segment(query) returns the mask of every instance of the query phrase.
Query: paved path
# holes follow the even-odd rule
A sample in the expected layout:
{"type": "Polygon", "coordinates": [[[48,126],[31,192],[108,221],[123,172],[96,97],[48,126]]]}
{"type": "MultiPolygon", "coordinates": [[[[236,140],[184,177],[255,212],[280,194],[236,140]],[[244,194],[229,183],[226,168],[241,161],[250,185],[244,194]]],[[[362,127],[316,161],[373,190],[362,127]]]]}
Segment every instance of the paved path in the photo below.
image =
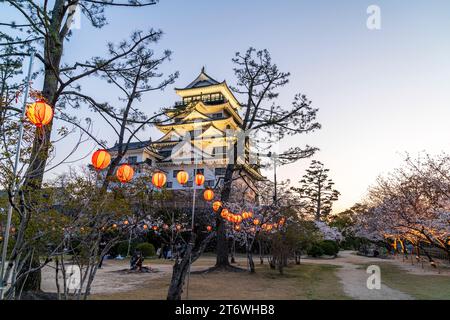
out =
{"type": "Polygon", "coordinates": [[[371,290],[366,287],[367,280],[370,274],[366,273],[366,269],[361,267],[361,265],[371,263],[375,265],[381,261],[385,261],[375,258],[363,257],[355,255],[350,251],[341,251],[338,258],[334,259],[310,259],[306,258],[302,261],[311,264],[326,264],[335,265],[341,267],[337,270],[337,274],[343,287],[344,292],[350,297],[354,299],[365,300],[410,300],[414,298],[407,294],[395,289],[389,287],[382,283],[379,290],[375,289],[371,290]]]}

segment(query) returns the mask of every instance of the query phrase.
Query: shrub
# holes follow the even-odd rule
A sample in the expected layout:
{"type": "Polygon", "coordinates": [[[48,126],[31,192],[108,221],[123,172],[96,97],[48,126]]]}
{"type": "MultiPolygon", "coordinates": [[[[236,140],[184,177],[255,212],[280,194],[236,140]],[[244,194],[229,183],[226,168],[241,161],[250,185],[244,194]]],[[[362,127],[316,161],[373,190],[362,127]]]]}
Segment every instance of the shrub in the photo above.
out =
{"type": "MultiPolygon", "coordinates": [[[[121,241],[117,246],[117,251],[116,249],[117,254],[119,254],[123,257],[125,257],[127,255],[128,249],[129,241],[121,241]]],[[[136,247],[136,244],[132,242],[131,241],[130,252],[129,252],[131,256],[133,252],[136,247]]]]}
{"type": "Polygon", "coordinates": [[[141,243],[136,246],[136,250],[142,251],[141,252],[144,257],[150,257],[155,255],[156,253],[154,246],[150,243],[144,242],[145,243],[141,243]]]}
{"type": "Polygon", "coordinates": [[[324,254],[327,255],[332,256],[337,255],[338,251],[339,253],[339,248],[338,244],[334,241],[330,240],[325,240],[320,243],[321,250],[322,249],[324,254]]]}
{"type": "Polygon", "coordinates": [[[315,243],[308,249],[307,253],[309,256],[316,257],[322,256],[324,253],[322,248],[319,244],[315,243]]]}

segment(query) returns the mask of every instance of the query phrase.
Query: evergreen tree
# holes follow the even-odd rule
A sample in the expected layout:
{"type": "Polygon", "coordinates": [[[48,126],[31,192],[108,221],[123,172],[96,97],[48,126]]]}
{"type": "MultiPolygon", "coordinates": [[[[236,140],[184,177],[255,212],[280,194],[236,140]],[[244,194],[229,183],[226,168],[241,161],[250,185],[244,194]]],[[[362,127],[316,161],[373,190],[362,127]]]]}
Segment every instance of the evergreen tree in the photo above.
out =
{"type": "Polygon", "coordinates": [[[291,188],[295,191],[298,192],[304,204],[304,208],[307,213],[315,217],[316,221],[325,221],[332,209],[332,203],[337,200],[340,194],[337,190],[333,188],[334,184],[331,178],[328,177],[329,169],[326,169],[320,161],[313,160],[310,166],[306,171],[306,173],[299,182],[301,186],[297,188],[291,188]]]}

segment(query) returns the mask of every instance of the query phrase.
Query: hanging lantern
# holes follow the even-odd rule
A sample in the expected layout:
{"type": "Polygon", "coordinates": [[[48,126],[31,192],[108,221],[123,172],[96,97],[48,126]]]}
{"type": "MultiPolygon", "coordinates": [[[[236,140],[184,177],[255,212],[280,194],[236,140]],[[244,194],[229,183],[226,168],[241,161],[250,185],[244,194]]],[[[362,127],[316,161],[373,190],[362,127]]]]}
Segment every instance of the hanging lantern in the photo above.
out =
{"type": "Polygon", "coordinates": [[[253,212],[249,211],[250,212],[246,212],[248,213],[248,218],[250,218],[248,219],[253,218],[253,212]]]}
{"type": "Polygon", "coordinates": [[[252,227],[249,229],[251,233],[255,233],[256,230],[255,227],[252,227]]]}
{"type": "Polygon", "coordinates": [[[178,172],[176,177],[178,182],[182,185],[186,184],[187,183],[189,178],[189,175],[186,171],[182,170],[178,172]]]}
{"type": "Polygon", "coordinates": [[[206,228],[208,232],[211,232],[212,230],[212,226],[208,225],[206,228]]]}
{"type": "Polygon", "coordinates": [[[210,201],[214,198],[214,194],[213,190],[209,189],[206,189],[204,192],[204,198],[206,201],[210,201]]]}
{"type": "Polygon", "coordinates": [[[118,168],[116,175],[119,180],[121,183],[125,183],[129,182],[133,178],[134,172],[133,168],[130,165],[124,164],[118,168]]]}
{"type": "Polygon", "coordinates": [[[197,173],[195,177],[195,184],[196,182],[197,186],[199,186],[203,185],[203,184],[205,180],[205,178],[203,174],[199,173],[197,173]]]}
{"type": "Polygon", "coordinates": [[[179,231],[181,230],[181,225],[176,225],[176,230],[179,231]]]}
{"type": "Polygon", "coordinates": [[[113,224],[112,227],[113,229],[117,228],[117,224],[113,224]]]}
{"type": "Polygon", "coordinates": [[[93,153],[91,161],[93,166],[96,170],[102,170],[106,168],[110,163],[111,161],[111,157],[109,153],[105,150],[104,149],[100,149],[93,153]]]}
{"type": "Polygon", "coordinates": [[[143,226],[144,231],[145,230],[149,229],[148,228],[148,227],[145,223],[143,226]]]}
{"type": "Polygon", "coordinates": [[[170,227],[166,224],[164,224],[163,227],[164,230],[166,230],[170,227]]]}
{"type": "Polygon", "coordinates": [[[259,225],[260,224],[260,220],[256,218],[256,219],[253,220],[253,224],[255,225],[259,225]]]}
{"type": "Polygon", "coordinates": [[[236,223],[241,223],[243,221],[243,217],[240,215],[236,215],[236,223]]]}
{"type": "Polygon", "coordinates": [[[224,208],[225,209],[222,209],[221,213],[221,217],[224,218],[226,218],[227,217],[229,213],[228,209],[224,208]]]}
{"type": "Polygon", "coordinates": [[[44,99],[39,99],[34,103],[27,106],[26,115],[30,122],[34,124],[37,127],[41,127],[50,123],[53,117],[53,111],[52,107],[47,104],[44,99]]]}
{"type": "Polygon", "coordinates": [[[153,231],[157,231],[158,229],[159,228],[155,225],[152,227],[153,231]]]}
{"type": "Polygon", "coordinates": [[[154,186],[158,188],[162,188],[165,184],[167,179],[165,174],[161,172],[156,172],[158,173],[153,174],[152,178],[152,182],[154,186]]]}
{"type": "Polygon", "coordinates": [[[127,221],[126,219],[123,223],[125,224],[123,225],[128,225],[129,223],[128,219],[127,221]]]}
{"type": "Polygon", "coordinates": [[[242,214],[242,219],[246,220],[247,219],[250,217],[249,212],[244,211],[242,214]]]}
{"type": "Polygon", "coordinates": [[[220,208],[222,205],[221,201],[215,201],[212,206],[214,211],[217,212],[220,208]]]}
{"type": "Polygon", "coordinates": [[[240,231],[241,230],[241,226],[238,224],[237,223],[234,227],[234,228],[236,231],[240,231]]]}

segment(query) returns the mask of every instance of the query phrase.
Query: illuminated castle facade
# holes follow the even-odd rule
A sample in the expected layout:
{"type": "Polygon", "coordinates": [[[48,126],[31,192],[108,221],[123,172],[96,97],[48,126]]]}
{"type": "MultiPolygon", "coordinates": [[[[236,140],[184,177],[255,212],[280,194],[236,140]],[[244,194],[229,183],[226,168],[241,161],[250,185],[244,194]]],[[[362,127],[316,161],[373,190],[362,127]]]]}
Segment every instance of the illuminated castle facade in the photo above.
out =
{"type": "MultiPolygon", "coordinates": [[[[185,87],[174,89],[181,99],[165,112],[168,120],[156,125],[163,135],[157,140],[132,143],[123,161],[134,165],[138,174],[148,170],[152,171],[159,170],[166,173],[167,178],[166,189],[175,190],[192,189],[195,168],[205,176],[204,187],[216,188],[222,186],[227,164],[231,160],[230,151],[242,129],[242,120],[239,114],[240,105],[225,81],[219,82],[207,75],[203,68],[197,78],[185,87]],[[189,180],[187,184],[181,186],[177,181],[176,176],[180,169],[189,172],[189,180]]],[[[241,178],[253,184],[257,181],[264,179],[259,170],[259,165],[250,163],[248,147],[244,147],[244,155],[238,158],[239,176],[236,181],[241,178]]],[[[114,147],[110,150],[114,153],[114,147]]]]}

